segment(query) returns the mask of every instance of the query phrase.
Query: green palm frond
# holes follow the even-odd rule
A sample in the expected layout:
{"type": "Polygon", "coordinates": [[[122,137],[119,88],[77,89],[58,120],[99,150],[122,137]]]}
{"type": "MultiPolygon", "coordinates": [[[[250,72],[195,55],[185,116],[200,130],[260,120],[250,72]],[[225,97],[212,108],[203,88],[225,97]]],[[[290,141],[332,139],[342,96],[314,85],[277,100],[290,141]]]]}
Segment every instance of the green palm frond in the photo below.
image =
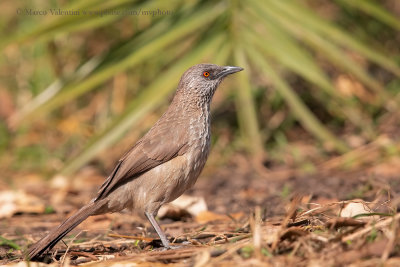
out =
{"type": "MultiPolygon", "coordinates": [[[[117,15],[76,15],[54,16],[45,19],[38,25],[33,25],[1,39],[0,48],[15,47],[23,48],[31,44],[42,45],[55,40],[102,29],[112,31],[123,21],[133,29],[130,37],[118,38],[104,51],[87,59],[82,59],[75,72],[64,72],[39,93],[24,103],[9,121],[14,127],[28,127],[49,114],[87,95],[95,90],[102,90],[106,82],[119,73],[126,73],[135,77],[139,84],[134,84],[135,96],[128,103],[125,112],[111,118],[113,122],[91,138],[80,154],[63,167],[63,172],[70,174],[115,142],[145,117],[165,102],[167,98],[174,90],[180,75],[188,66],[207,61],[223,65],[235,64],[246,68],[237,78],[237,87],[234,93],[240,136],[251,154],[263,154],[267,139],[261,134],[264,121],[270,118],[260,118],[260,108],[254,78],[262,74],[261,85],[265,92],[270,84],[286,103],[292,114],[309,133],[322,143],[328,144],[339,152],[347,151],[348,147],[305,103],[288,77],[295,75],[303,80],[312,101],[318,102],[323,112],[340,121],[344,121],[361,132],[367,140],[372,140],[379,134],[369,122],[380,108],[392,113],[399,108],[392,93],[386,90],[384,82],[372,76],[366,66],[354,60],[349,54],[354,53],[390,72],[395,77],[400,77],[400,66],[384,47],[376,47],[335,23],[322,17],[302,1],[259,1],[255,0],[243,1],[228,0],[212,1],[152,0],[148,1],[116,0],[107,1],[93,0],[76,0],[60,9],[85,11],[114,10],[117,15]],[[347,96],[338,91],[332,74],[325,65],[353,78],[364,85],[367,91],[375,97],[373,101],[367,102],[355,96],[347,96]],[[159,9],[174,11],[170,16],[127,15],[126,10],[139,12],[159,9]]],[[[335,0],[336,5],[364,13],[396,30],[400,29],[400,20],[375,0],[355,1],[335,0]]]]}

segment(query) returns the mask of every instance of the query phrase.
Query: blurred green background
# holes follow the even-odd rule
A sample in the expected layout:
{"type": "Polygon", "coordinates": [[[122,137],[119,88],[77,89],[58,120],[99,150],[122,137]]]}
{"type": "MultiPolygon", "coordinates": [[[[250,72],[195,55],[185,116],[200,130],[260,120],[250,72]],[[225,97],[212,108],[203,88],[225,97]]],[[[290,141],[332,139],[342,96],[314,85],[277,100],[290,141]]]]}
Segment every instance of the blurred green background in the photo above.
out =
{"type": "Polygon", "coordinates": [[[49,178],[54,173],[72,174],[87,164],[95,164],[104,170],[109,170],[121,154],[152,126],[168,105],[182,73],[192,65],[203,62],[244,67],[245,71],[226,80],[215,95],[213,105],[213,141],[212,164],[220,166],[238,153],[267,166],[285,165],[312,170],[314,164],[342,154],[348,155],[352,151],[385,136],[380,160],[398,154],[400,67],[400,2],[396,0],[363,0],[355,1],[271,0],[171,1],[86,0],[20,1],[2,0],[0,4],[1,47],[0,72],[0,166],[4,178],[10,178],[14,172],[35,172],[49,178]]]}

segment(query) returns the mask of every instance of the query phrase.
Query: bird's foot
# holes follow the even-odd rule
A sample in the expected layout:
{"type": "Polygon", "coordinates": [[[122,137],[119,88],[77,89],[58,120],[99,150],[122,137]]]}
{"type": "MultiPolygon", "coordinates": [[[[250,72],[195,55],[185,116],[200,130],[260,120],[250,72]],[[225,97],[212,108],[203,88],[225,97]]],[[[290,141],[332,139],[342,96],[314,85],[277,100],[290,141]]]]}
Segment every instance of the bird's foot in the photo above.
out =
{"type": "Polygon", "coordinates": [[[156,248],[155,248],[152,250],[159,251],[165,251],[170,250],[181,249],[187,247],[187,246],[192,244],[192,243],[188,241],[183,241],[185,242],[178,243],[180,244],[176,243],[170,244],[169,242],[168,246],[164,246],[156,248]]]}
{"type": "Polygon", "coordinates": [[[179,249],[184,248],[191,244],[191,242],[187,241],[185,241],[179,244],[170,244],[169,248],[167,249],[179,249]]]}

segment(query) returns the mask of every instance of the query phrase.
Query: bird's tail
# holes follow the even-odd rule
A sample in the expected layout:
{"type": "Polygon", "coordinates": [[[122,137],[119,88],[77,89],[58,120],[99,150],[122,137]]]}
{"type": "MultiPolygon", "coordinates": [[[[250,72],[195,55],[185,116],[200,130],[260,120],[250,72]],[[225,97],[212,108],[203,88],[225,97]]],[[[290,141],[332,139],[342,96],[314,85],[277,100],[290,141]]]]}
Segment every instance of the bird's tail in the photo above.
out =
{"type": "Polygon", "coordinates": [[[48,249],[50,249],[55,246],[58,241],[59,241],[72,230],[83,221],[90,216],[95,214],[99,207],[99,202],[92,202],[82,208],[73,215],[67,219],[56,228],[51,231],[48,235],[39,240],[39,241],[29,248],[25,255],[26,259],[34,259],[39,256],[43,253],[48,249]]]}

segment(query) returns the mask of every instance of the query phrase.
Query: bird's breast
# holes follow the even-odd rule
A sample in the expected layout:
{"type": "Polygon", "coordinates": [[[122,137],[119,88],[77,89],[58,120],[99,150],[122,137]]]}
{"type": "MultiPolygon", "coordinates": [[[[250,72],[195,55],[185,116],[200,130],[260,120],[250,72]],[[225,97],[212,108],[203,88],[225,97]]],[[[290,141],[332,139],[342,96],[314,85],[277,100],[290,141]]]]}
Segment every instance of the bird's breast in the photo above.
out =
{"type": "Polygon", "coordinates": [[[210,148],[210,125],[208,109],[203,112],[200,112],[199,115],[190,119],[190,123],[188,128],[189,144],[190,149],[187,153],[187,164],[188,162],[187,174],[186,176],[189,181],[190,187],[194,184],[196,180],[203,168],[205,164],[209,154],[210,148]]]}
{"type": "Polygon", "coordinates": [[[209,107],[205,107],[200,109],[196,114],[196,116],[191,116],[189,120],[188,130],[188,134],[190,147],[193,147],[201,153],[203,153],[209,150],[210,142],[210,114],[209,107]]]}

